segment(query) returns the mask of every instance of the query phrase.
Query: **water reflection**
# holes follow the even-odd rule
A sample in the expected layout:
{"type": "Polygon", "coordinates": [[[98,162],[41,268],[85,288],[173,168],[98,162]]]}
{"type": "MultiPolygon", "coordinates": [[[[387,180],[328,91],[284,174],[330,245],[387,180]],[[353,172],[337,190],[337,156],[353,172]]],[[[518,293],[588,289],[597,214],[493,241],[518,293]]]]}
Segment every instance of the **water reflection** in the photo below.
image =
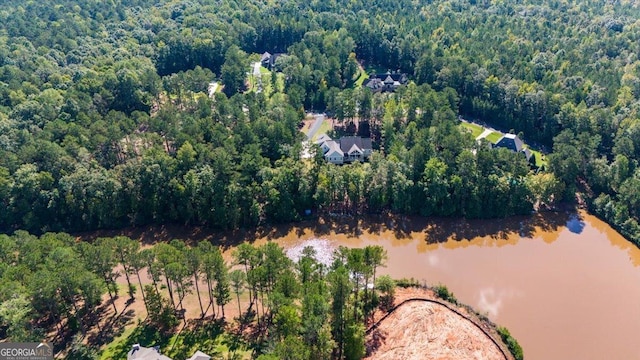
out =
{"type": "Polygon", "coordinates": [[[509,300],[523,296],[522,292],[511,290],[502,289],[498,290],[495,287],[491,286],[489,287],[481,288],[478,292],[478,297],[479,299],[475,308],[481,313],[485,313],[492,318],[497,318],[505,300],[509,300]]]}
{"type": "Polygon", "coordinates": [[[566,223],[566,227],[572,232],[576,234],[581,234],[585,227],[585,223],[582,220],[579,214],[573,214],[566,223]]]}

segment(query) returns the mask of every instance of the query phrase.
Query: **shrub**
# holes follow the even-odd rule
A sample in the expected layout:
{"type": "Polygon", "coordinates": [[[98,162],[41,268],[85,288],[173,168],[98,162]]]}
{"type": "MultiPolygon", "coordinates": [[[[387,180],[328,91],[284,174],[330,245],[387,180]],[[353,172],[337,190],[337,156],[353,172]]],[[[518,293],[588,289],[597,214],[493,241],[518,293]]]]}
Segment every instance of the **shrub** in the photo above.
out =
{"type": "Polygon", "coordinates": [[[396,286],[399,287],[404,288],[415,287],[419,287],[420,285],[418,281],[413,278],[410,279],[404,278],[396,280],[395,279],[396,286]]]}
{"type": "Polygon", "coordinates": [[[456,304],[458,303],[453,293],[449,291],[447,287],[444,285],[440,284],[434,287],[434,289],[437,297],[439,298],[450,302],[456,304]]]}
{"type": "Polygon", "coordinates": [[[511,336],[510,332],[504,327],[498,327],[497,330],[501,337],[503,342],[507,344],[509,350],[516,360],[523,360],[523,351],[521,347],[515,338],[511,336]]]}

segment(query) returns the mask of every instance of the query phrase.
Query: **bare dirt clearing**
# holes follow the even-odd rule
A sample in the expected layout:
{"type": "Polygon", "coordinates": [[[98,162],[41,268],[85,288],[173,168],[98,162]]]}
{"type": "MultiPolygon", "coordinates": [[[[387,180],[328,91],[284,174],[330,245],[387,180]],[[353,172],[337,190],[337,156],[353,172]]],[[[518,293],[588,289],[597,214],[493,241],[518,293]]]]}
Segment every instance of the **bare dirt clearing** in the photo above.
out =
{"type": "MultiPolygon", "coordinates": [[[[436,359],[440,360],[483,359],[499,360],[512,358],[506,349],[500,350],[490,338],[474,324],[478,325],[500,343],[500,338],[491,325],[482,321],[474,314],[469,313],[466,308],[453,305],[448,306],[422,301],[413,301],[405,303],[399,307],[367,335],[367,348],[369,356],[365,359],[374,360],[400,359],[411,360],[436,359]],[[464,315],[464,317],[451,310],[453,309],[464,315]]],[[[432,292],[419,289],[400,289],[395,304],[411,298],[436,299],[432,292]]],[[[376,320],[380,319],[384,314],[379,313],[376,320]]]]}

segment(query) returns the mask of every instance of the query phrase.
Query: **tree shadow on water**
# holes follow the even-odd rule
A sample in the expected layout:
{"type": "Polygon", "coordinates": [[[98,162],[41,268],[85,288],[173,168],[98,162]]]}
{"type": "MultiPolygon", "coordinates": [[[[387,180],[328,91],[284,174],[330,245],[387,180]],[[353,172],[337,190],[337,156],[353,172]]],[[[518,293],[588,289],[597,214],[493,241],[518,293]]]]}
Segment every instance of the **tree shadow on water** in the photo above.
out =
{"type": "Polygon", "coordinates": [[[562,212],[536,213],[529,216],[515,216],[503,219],[443,219],[432,221],[430,226],[426,229],[426,242],[431,244],[436,243],[443,243],[451,240],[455,241],[470,240],[477,238],[487,238],[495,240],[505,240],[513,239],[516,234],[520,238],[532,238],[539,235],[543,237],[546,243],[556,241],[560,229],[566,226],[569,219],[578,215],[574,213],[562,212]]]}

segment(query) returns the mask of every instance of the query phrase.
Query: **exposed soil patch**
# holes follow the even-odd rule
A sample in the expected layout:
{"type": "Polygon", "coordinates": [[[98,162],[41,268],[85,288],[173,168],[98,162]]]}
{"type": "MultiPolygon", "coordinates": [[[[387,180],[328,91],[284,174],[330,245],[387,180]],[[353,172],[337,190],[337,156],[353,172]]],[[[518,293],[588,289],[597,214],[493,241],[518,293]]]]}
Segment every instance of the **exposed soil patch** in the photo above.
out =
{"type": "MultiPolygon", "coordinates": [[[[419,360],[428,359],[449,360],[472,359],[501,360],[505,359],[512,360],[511,356],[502,344],[493,324],[480,318],[465,307],[443,302],[447,306],[425,301],[409,301],[400,306],[374,328],[370,332],[367,337],[367,359],[372,360],[412,359],[419,360]],[[491,338],[500,344],[502,349],[497,346],[491,338]]],[[[436,298],[431,290],[413,289],[399,289],[395,303],[399,304],[408,299],[415,299],[419,298],[442,301],[436,298]]],[[[376,322],[386,314],[380,312],[376,313],[376,322]]]]}

